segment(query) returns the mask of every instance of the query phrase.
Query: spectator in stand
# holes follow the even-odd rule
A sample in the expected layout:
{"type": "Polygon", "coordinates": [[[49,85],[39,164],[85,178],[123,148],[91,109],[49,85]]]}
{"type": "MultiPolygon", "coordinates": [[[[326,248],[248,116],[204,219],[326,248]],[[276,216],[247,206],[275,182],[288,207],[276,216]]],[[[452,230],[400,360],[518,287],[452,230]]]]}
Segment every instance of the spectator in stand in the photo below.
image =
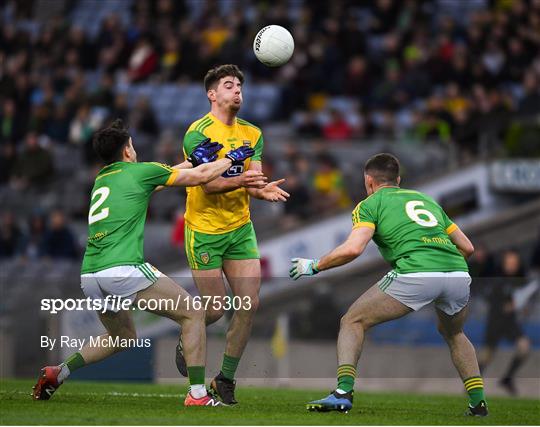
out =
{"type": "Polygon", "coordinates": [[[178,136],[173,130],[169,129],[162,132],[158,143],[155,152],[155,160],[162,163],[170,165],[175,165],[181,163],[183,160],[183,154],[178,148],[178,136]]]}
{"type": "Polygon", "coordinates": [[[31,187],[41,186],[47,184],[53,176],[54,172],[53,161],[52,156],[49,150],[40,146],[38,136],[35,132],[31,132],[26,135],[24,148],[15,164],[12,176],[12,183],[15,188],[22,190],[31,187]]]}
{"type": "Polygon", "coordinates": [[[538,117],[540,114],[540,85],[538,84],[539,78],[533,71],[527,72],[523,78],[524,95],[519,104],[518,112],[521,117],[538,117]]]}
{"type": "Polygon", "coordinates": [[[173,33],[165,35],[163,42],[163,51],[160,58],[160,76],[162,81],[168,82],[177,80],[181,72],[181,54],[180,41],[178,37],[173,33]]]}
{"type": "Polygon", "coordinates": [[[517,394],[514,378],[516,373],[528,357],[530,350],[530,340],[525,334],[518,318],[518,313],[514,303],[513,293],[526,283],[526,274],[519,252],[512,250],[508,250],[503,253],[498,277],[493,279],[487,298],[489,306],[485,339],[485,346],[479,358],[480,368],[483,373],[492,360],[501,339],[507,339],[515,345],[515,354],[499,383],[503,387],[512,395],[517,394]]]}
{"type": "Polygon", "coordinates": [[[68,226],[64,212],[60,210],[54,210],[50,215],[50,224],[46,233],[44,234],[42,250],[42,256],[58,259],[76,259],[78,255],[78,250],[75,237],[73,233],[68,226]]]}
{"type": "Polygon", "coordinates": [[[159,129],[158,124],[150,104],[148,98],[142,97],[137,99],[136,103],[129,116],[129,122],[130,128],[134,130],[139,134],[144,134],[148,136],[154,136],[158,134],[159,129]]]}
{"type": "Polygon", "coordinates": [[[33,213],[28,220],[28,232],[23,240],[21,254],[24,257],[31,260],[36,260],[40,258],[44,255],[44,238],[46,231],[46,216],[40,213],[33,213]]]}
{"type": "Polygon", "coordinates": [[[317,138],[322,135],[322,131],[321,127],[317,121],[316,113],[310,112],[301,112],[296,116],[295,121],[295,129],[298,136],[306,138],[317,138]]]}
{"type": "Polygon", "coordinates": [[[117,93],[115,98],[114,103],[110,117],[114,119],[119,118],[123,120],[124,122],[128,122],[129,111],[128,104],[127,95],[123,93],[117,93]]]}
{"type": "Polygon", "coordinates": [[[95,162],[97,158],[95,152],[92,147],[92,137],[94,133],[102,124],[103,116],[97,112],[93,112],[88,104],[84,103],[78,109],[75,117],[70,124],[69,139],[72,144],[80,146],[83,153],[83,156],[87,164],[91,164],[95,162]]]}
{"type": "Polygon", "coordinates": [[[77,111],[76,115],[70,125],[69,139],[72,144],[83,146],[87,145],[91,139],[94,132],[99,128],[100,124],[96,117],[91,114],[91,110],[89,105],[85,103],[86,104],[81,105],[77,111]]]}
{"type": "Polygon", "coordinates": [[[113,76],[109,73],[104,73],[101,78],[100,83],[98,87],[95,92],[91,94],[90,98],[93,105],[100,106],[110,109],[113,107],[115,98],[114,89],[114,80],[113,76]]]}
{"type": "Polygon", "coordinates": [[[329,153],[323,152],[318,155],[316,159],[317,169],[314,176],[313,185],[315,192],[313,200],[315,205],[315,211],[325,214],[338,211],[346,208],[350,206],[351,200],[347,193],[343,176],[338,166],[336,161],[329,153]]]}
{"type": "Polygon", "coordinates": [[[469,159],[478,151],[478,135],[476,126],[469,112],[465,110],[462,110],[455,113],[453,117],[453,139],[463,152],[463,157],[468,156],[469,159]]]}
{"type": "Polygon", "coordinates": [[[142,36],[137,42],[129,60],[128,73],[129,80],[135,83],[144,81],[157,69],[158,63],[158,55],[148,36],[142,36]]]}
{"type": "Polygon", "coordinates": [[[13,213],[9,211],[4,211],[0,217],[0,258],[7,258],[14,257],[20,253],[22,243],[23,235],[15,220],[15,217],[13,213]]]}
{"type": "Polygon", "coordinates": [[[480,242],[475,244],[475,250],[473,255],[469,258],[467,260],[469,267],[469,273],[473,280],[473,286],[471,286],[471,295],[478,296],[487,299],[492,289],[494,279],[497,273],[495,266],[495,257],[487,250],[487,246],[480,242]]]}
{"type": "Polygon", "coordinates": [[[365,58],[361,56],[355,56],[349,61],[345,84],[345,89],[346,93],[352,96],[363,98],[367,97],[372,87],[371,76],[369,72],[365,58]]]}
{"type": "Polygon", "coordinates": [[[350,139],[353,133],[353,129],[345,119],[343,115],[340,111],[336,109],[332,109],[330,112],[330,121],[324,125],[323,130],[323,134],[326,139],[333,141],[341,141],[345,140],[350,139]]]}
{"type": "Polygon", "coordinates": [[[14,144],[5,142],[7,143],[0,144],[0,186],[9,183],[12,177],[15,166],[17,162],[17,157],[15,148],[14,144]]]}
{"type": "Polygon", "coordinates": [[[288,192],[291,195],[284,207],[283,215],[280,219],[280,225],[284,231],[296,227],[310,218],[312,214],[311,210],[312,202],[310,193],[308,188],[295,173],[291,173],[285,176],[286,181],[283,186],[284,190],[288,192]]]}
{"type": "Polygon", "coordinates": [[[17,143],[23,134],[25,125],[23,122],[23,117],[19,114],[17,114],[17,108],[14,100],[9,98],[3,101],[2,111],[0,113],[0,143],[8,142],[17,143]]]}
{"type": "Polygon", "coordinates": [[[421,113],[417,113],[416,119],[417,123],[415,130],[416,137],[422,141],[431,140],[436,140],[444,142],[450,141],[450,128],[449,123],[439,118],[433,112],[427,112],[423,117],[421,113]]]}
{"type": "Polygon", "coordinates": [[[70,118],[65,104],[61,104],[56,106],[54,110],[54,114],[48,125],[46,130],[46,134],[55,142],[63,143],[67,143],[69,140],[70,122],[70,118]]]}

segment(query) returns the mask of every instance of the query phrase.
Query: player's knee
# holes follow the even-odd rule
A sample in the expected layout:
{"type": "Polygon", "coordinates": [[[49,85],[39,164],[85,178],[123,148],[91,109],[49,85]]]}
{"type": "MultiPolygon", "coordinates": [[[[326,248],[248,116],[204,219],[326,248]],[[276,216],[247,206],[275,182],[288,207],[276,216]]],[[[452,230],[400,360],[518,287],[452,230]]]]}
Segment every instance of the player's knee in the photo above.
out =
{"type": "Polygon", "coordinates": [[[341,317],[340,324],[341,328],[348,327],[352,326],[355,327],[361,326],[365,328],[369,327],[365,318],[365,317],[360,314],[357,313],[353,315],[349,312],[346,313],[346,314],[341,317]]]}
{"type": "Polygon", "coordinates": [[[205,312],[204,308],[195,308],[191,307],[189,311],[187,313],[185,317],[189,320],[195,322],[204,322],[205,320],[205,312]]]}
{"type": "Polygon", "coordinates": [[[461,334],[463,333],[463,329],[449,329],[440,323],[439,322],[437,329],[441,336],[448,342],[453,340],[461,334]]]}
{"type": "Polygon", "coordinates": [[[249,297],[249,300],[246,297],[246,301],[249,301],[249,302],[250,303],[244,305],[241,309],[248,312],[250,314],[255,314],[257,311],[259,307],[259,299],[258,295],[253,297],[249,297]]]}
{"type": "Polygon", "coordinates": [[[217,310],[214,309],[206,311],[205,316],[205,321],[207,325],[214,323],[223,317],[224,313],[224,309],[221,308],[217,310]]]}
{"type": "Polygon", "coordinates": [[[437,329],[440,335],[446,340],[449,335],[447,330],[440,322],[437,326],[437,329]]]}
{"type": "Polygon", "coordinates": [[[235,316],[239,316],[246,319],[251,318],[255,315],[258,309],[259,305],[259,296],[245,296],[241,298],[242,303],[237,305],[233,306],[235,316]]]}
{"type": "Polygon", "coordinates": [[[517,345],[518,352],[522,355],[526,355],[530,350],[530,342],[528,338],[524,337],[523,337],[518,340],[517,345]]]}

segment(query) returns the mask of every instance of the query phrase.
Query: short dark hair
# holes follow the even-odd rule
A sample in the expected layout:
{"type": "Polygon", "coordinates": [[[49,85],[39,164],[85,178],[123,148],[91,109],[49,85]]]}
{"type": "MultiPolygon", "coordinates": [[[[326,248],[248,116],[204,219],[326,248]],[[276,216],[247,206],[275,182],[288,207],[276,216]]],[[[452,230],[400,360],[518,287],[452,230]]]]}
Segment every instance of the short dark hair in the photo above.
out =
{"type": "Polygon", "coordinates": [[[129,142],[130,136],[128,131],[121,119],[116,119],[107,127],[99,131],[94,135],[93,142],[93,148],[102,160],[107,164],[122,160],[122,151],[129,142]]]}
{"type": "Polygon", "coordinates": [[[331,168],[336,168],[339,166],[338,165],[335,158],[328,152],[324,151],[317,154],[316,159],[317,163],[321,165],[327,166],[331,168]]]}
{"type": "Polygon", "coordinates": [[[363,171],[368,175],[374,178],[377,183],[393,184],[397,185],[398,181],[400,167],[399,160],[391,154],[387,153],[380,153],[370,158],[366,163],[363,171]]]}
{"type": "Polygon", "coordinates": [[[225,65],[220,65],[213,68],[208,71],[204,79],[205,90],[214,89],[219,82],[221,78],[228,76],[232,76],[239,79],[240,83],[244,84],[244,75],[237,65],[231,64],[223,64],[225,65]]]}

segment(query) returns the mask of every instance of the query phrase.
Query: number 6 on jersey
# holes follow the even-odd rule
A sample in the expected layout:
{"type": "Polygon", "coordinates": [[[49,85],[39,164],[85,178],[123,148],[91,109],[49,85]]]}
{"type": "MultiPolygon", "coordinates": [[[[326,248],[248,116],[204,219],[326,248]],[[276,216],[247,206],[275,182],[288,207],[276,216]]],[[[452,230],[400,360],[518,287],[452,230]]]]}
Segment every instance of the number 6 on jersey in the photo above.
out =
{"type": "Polygon", "coordinates": [[[424,202],[420,201],[410,201],[406,203],[405,208],[407,214],[409,218],[421,226],[426,227],[435,227],[438,223],[438,222],[434,215],[429,211],[425,209],[417,209],[418,206],[424,206],[424,202]],[[420,217],[420,215],[426,216],[428,218],[427,220],[420,217]]]}

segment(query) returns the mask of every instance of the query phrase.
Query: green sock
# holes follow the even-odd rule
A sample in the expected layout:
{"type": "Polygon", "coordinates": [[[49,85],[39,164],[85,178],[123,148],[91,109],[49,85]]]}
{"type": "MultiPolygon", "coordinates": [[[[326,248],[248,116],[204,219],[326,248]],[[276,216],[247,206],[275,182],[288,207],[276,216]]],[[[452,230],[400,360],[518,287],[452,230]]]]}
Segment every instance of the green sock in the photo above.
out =
{"type": "Polygon", "coordinates": [[[468,378],[463,381],[464,385],[469,396],[469,403],[472,407],[477,406],[483,399],[485,402],[485,398],[482,377],[478,376],[468,378]]]}
{"type": "Polygon", "coordinates": [[[229,356],[226,354],[224,354],[223,359],[221,370],[222,374],[228,379],[233,380],[235,376],[235,373],[237,369],[240,359],[239,357],[235,357],[229,356]]]}
{"type": "Polygon", "coordinates": [[[68,367],[70,372],[73,372],[78,369],[84,366],[85,366],[85,362],[82,356],[79,352],[77,352],[68,357],[63,363],[68,367]]]}
{"type": "Polygon", "coordinates": [[[205,366],[188,366],[187,368],[189,381],[190,385],[197,385],[204,384],[205,382],[205,366]]]}
{"type": "Polygon", "coordinates": [[[354,383],[356,375],[356,369],[354,365],[347,364],[339,365],[337,372],[338,386],[337,388],[347,393],[354,389],[354,383]]]}

